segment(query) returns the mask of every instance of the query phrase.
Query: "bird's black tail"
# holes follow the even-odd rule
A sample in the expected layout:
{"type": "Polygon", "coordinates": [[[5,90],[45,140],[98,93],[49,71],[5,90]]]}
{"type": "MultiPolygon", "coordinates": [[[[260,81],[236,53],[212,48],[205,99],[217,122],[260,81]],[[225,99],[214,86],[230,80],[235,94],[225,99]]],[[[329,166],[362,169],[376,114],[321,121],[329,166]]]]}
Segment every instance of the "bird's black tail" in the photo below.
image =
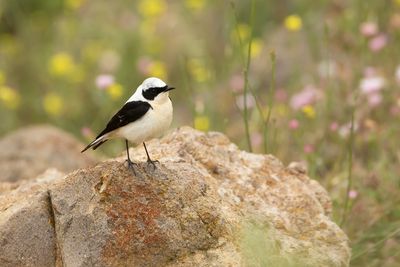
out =
{"type": "Polygon", "coordinates": [[[90,148],[94,149],[93,150],[97,149],[97,148],[108,140],[109,139],[107,139],[103,136],[101,137],[100,137],[91,142],[91,143],[84,148],[81,152],[82,153],[89,149],[90,148]]]}

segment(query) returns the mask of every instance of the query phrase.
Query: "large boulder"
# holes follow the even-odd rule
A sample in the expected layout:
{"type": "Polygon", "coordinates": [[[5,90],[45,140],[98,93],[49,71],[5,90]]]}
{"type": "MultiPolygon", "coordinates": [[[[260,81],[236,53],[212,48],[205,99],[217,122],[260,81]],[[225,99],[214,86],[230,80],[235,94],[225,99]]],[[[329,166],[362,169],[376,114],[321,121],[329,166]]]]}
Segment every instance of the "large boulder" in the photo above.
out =
{"type": "Polygon", "coordinates": [[[80,152],[84,146],[71,135],[61,130],[49,125],[37,125],[23,128],[17,131],[11,133],[4,137],[0,141],[0,181],[15,182],[21,180],[34,178],[49,168],[56,168],[61,171],[66,172],[70,172],[76,169],[90,166],[97,161],[89,154],[81,154],[80,152]]]}
{"type": "Polygon", "coordinates": [[[10,189],[0,200],[0,266],[30,266],[144,266],[247,266],[348,266],[350,255],[347,236],[330,218],[331,203],[326,192],[319,184],[308,177],[301,168],[286,168],[274,156],[251,154],[240,150],[220,133],[201,133],[185,126],[160,140],[154,140],[147,145],[153,159],[161,160],[156,169],[144,162],[145,154],[142,148],[131,150],[131,154],[138,163],[133,172],[126,168],[125,157],[101,163],[94,167],[78,170],[64,177],[56,172],[23,185],[24,189],[10,189]],[[33,238],[31,233],[20,231],[21,226],[40,232],[33,238]],[[35,219],[27,221],[26,214],[35,219]]]}

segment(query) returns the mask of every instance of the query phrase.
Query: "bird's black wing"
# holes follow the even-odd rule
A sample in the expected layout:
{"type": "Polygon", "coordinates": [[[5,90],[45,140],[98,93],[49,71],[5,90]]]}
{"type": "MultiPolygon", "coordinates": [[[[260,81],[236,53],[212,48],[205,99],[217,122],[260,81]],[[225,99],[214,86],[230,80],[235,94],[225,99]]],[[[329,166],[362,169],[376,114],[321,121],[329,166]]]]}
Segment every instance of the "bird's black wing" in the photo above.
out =
{"type": "Polygon", "coordinates": [[[100,137],[105,134],[124,126],[137,120],[144,116],[152,106],[148,102],[140,101],[132,101],[127,103],[111,118],[106,127],[96,138],[96,139],[100,137]]]}

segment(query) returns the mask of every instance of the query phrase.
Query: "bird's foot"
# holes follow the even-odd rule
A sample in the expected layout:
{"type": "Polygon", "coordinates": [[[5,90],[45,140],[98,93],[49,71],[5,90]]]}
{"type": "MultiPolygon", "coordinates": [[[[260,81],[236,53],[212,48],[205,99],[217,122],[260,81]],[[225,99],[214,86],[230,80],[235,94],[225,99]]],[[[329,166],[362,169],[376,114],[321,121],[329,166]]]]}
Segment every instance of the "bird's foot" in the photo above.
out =
{"type": "Polygon", "coordinates": [[[137,164],[128,159],[126,160],[128,167],[128,169],[132,171],[135,176],[136,176],[135,167],[136,165],[137,167],[137,164]]]}
{"type": "Polygon", "coordinates": [[[151,160],[150,157],[147,161],[148,166],[150,163],[153,167],[155,170],[157,168],[155,163],[161,163],[157,160],[151,160]]]}

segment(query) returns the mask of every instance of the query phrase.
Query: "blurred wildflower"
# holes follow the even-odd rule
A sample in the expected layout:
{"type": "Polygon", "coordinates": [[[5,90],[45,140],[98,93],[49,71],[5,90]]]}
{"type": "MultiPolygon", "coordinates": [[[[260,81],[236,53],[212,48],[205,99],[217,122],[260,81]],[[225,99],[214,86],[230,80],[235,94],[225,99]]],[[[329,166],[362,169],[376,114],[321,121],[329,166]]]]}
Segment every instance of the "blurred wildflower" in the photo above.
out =
{"type": "Polygon", "coordinates": [[[15,110],[20,104],[20,96],[17,91],[7,86],[4,86],[0,85],[0,99],[7,108],[15,110]]]}
{"type": "Polygon", "coordinates": [[[3,85],[5,83],[6,79],[4,72],[3,73],[0,69],[0,85],[3,85]]]}
{"type": "MultiPolygon", "coordinates": [[[[249,25],[245,24],[242,23],[237,26],[237,30],[241,41],[243,42],[247,41],[250,37],[251,29],[249,25]]],[[[237,36],[237,33],[235,33],[234,36],[237,36]]]]}
{"type": "Polygon", "coordinates": [[[83,136],[88,139],[92,139],[94,135],[93,131],[90,128],[86,126],[81,128],[81,132],[82,136],[83,136]]]}
{"type": "Polygon", "coordinates": [[[147,76],[149,71],[149,68],[152,62],[148,57],[140,57],[137,62],[137,68],[140,73],[147,76]]]}
{"type": "Polygon", "coordinates": [[[299,125],[299,121],[296,119],[291,119],[289,122],[288,127],[289,125],[289,129],[294,130],[298,129],[299,125]]]}
{"type": "MultiPolygon", "coordinates": [[[[275,109],[277,113],[278,114],[282,117],[285,117],[288,113],[288,109],[286,105],[282,104],[277,104],[279,105],[276,105],[275,109]]],[[[268,113],[268,108],[267,106],[266,111],[264,114],[268,114],[267,111],[268,113]]]]}
{"type": "Polygon", "coordinates": [[[185,0],[185,6],[189,9],[190,9],[194,11],[199,11],[203,9],[205,5],[206,0],[185,0]]]}
{"type": "Polygon", "coordinates": [[[118,99],[122,96],[123,92],[123,86],[118,83],[113,83],[111,86],[107,87],[107,92],[112,99],[114,100],[118,99]]]}
{"type": "Polygon", "coordinates": [[[292,96],[290,101],[290,105],[292,109],[297,110],[307,105],[310,105],[314,103],[321,98],[321,93],[318,89],[311,85],[308,85],[300,92],[292,96]]]}
{"type": "Polygon", "coordinates": [[[386,46],[388,39],[386,34],[381,33],[373,38],[369,41],[369,47],[371,51],[376,52],[380,51],[382,49],[386,46]]]}
{"type": "Polygon", "coordinates": [[[114,72],[118,67],[121,61],[120,56],[115,50],[106,50],[101,56],[99,62],[100,70],[103,72],[114,72]]]}
{"type": "Polygon", "coordinates": [[[325,78],[331,77],[331,78],[335,76],[337,72],[337,66],[335,62],[333,61],[323,61],[318,64],[318,72],[320,76],[320,77],[325,78]]]}
{"type": "Polygon", "coordinates": [[[141,15],[145,17],[151,18],[155,18],[161,15],[166,12],[167,6],[167,4],[165,0],[141,0],[138,5],[138,10],[141,15]]]}
{"type": "Polygon", "coordinates": [[[367,68],[364,74],[364,78],[361,79],[360,84],[360,89],[363,94],[368,94],[375,93],[381,90],[382,90],[385,85],[385,79],[377,74],[373,68],[367,68]]]}
{"type": "Polygon", "coordinates": [[[165,63],[164,63],[160,61],[152,61],[148,68],[148,75],[152,76],[153,77],[157,77],[161,79],[167,79],[167,74],[166,67],[165,63]]]}
{"type": "Polygon", "coordinates": [[[393,28],[398,29],[400,28],[400,13],[396,13],[392,15],[390,19],[390,24],[393,28]]]}
{"type": "Polygon", "coordinates": [[[114,76],[107,74],[102,74],[97,76],[95,81],[96,85],[99,89],[106,89],[106,88],[111,86],[114,82],[114,76]]]}
{"type": "MultiPolygon", "coordinates": [[[[259,38],[256,38],[252,40],[251,52],[250,56],[252,57],[250,58],[255,58],[259,57],[262,51],[263,47],[263,40],[259,38]]],[[[245,52],[247,53],[247,49],[245,52]]]]}
{"type": "Polygon", "coordinates": [[[363,123],[366,129],[367,128],[369,130],[376,130],[377,126],[377,124],[374,120],[367,118],[363,123]]]}
{"type": "MultiPolygon", "coordinates": [[[[350,122],[341,126],[340,127],[338,132],[341,137],[344,138],[348,137],[349,133],[350,135],[351,128],[351,124],[350,122]]],[[[356,122],[354,122],[354,131],[355,133],[358,129],[359,128],[359,124],[356,122]]]]}
{"type": "Polygon", "coordinates": [[[339,126],[338,122],[334,121],[336,122],[332,122],[329,127],[329,128],[332,132],[336,132],[338,130],[339,126]]]}
{"type": "Polygon", "coordinates": [[[350,190],[348,193],[348,195],[350,199],[354,199],[358,196],[358,192],[355,190],[350,190]]]}
{"type": "Polygon", "coordinates": [[[66,0],[66,2],[65,2],[67,7],[71,9],[77,9],[81,7],[85,1],[86,0],[66,0]]]}
{"type": "Polygon", "coordinates": [[[209,128],[210,124],[209,119],[208,117],[204,115],[199,115],[201,116],[196,116],[194,120],[194,125],[195,129],[202,131],[207,131],[209,128]]]}
{"type": "Polygon", "coordinates": [[[63,53],[58,53],[54,55],[50,58],[48,66],[49,70],[49,73],[55,76],[68,76],[74,71],[75,65],[75,64],[72,58],[69,54],[62,52],[63,53]]]}
{"type": "Polygon", "coordinates": [[[306,144],[305,146],[304,144],[303,151],[307,154],[309,154],[315,151],[313,150],[315,149],[313,145],[311,144],[306,144]]]}
{"type": "Polygon", "coordinates": [[[252,132],[250,137],[252,145],[255,147],[257,147],[261,145],[263,140],[263,137],[261,133],[257,132],[252,132]]]}
{"type": "Polygon", "coordinates": [[[275,99],[280,102],[286,102],[287,98],[288,98],[288,94],[287,94],[286,90],[285,90],[282,88],[278,88],[275,92],[275,99]]]}
{"type": "Polygon", "coordinates": [[[368,37],[370,37],[376,35],[378,32],[378,25],[374,22],[368,21],[370,22],[363,22],[360,26],[360,33],[365,36],[368,37]]]}
{"type": "Polygon", "coordinates": [[[399,83],[400,85],[400,65],[398,66],[397,67],[395,73],[395,78],[398,84],[399,83]]]}
{"type": "Polygon", "coordinates": [[[45,112],[52,116],[59,116],[61,113],[63,109],[63,101],[61,97],[57,94],[53,93],[50,93],[46,94],[43,100],[43,105],[45,112]]]}
{"type": "Polygon", "coordinates": [[[83,59],[88,61],[91,62],[97,62],[100,56],[103,49],[102,45],[99,43],[94,41],[90,41],[86,43],[82,49],[81,52],[83,59]]]}
{"type": "MultiPolygon", "coordinates": [[[[246,104],[247,108],[253,108],[255,105],[255,101],[254,97],[250,94],[247,94],[246,99],[246,104]]],[[[244,109],[244,96],[243,94],[236,97],[236,103],[239,109],[242,110],[244,109]]]]}
{"type": "Polygon", "coordinates": [[[393,0],[393,2],[399,6],[400,6],[400,0],[393,0]]]}
{"type": "Polygon", "coordinates": [[[313,106],[309,105],[307,105],[302,107],[302,111],[305,115],[307,117],[311,119],[315,118],[316,114],[316,112],[313,106]]]}
{"type": "Polygon", "coordinates": [[[392,116],[396,116],[400,115],[400,106],[398,105],[394,105],[393,106],[392,105],[390,109],[390,113],[392,116]]]}
{"type": "Polygon", "coordinates": [[[299,31],[302,27],[302,20],[300,16],[293,14],[295,15],[290,15],[285,18],[284,22],[284,26],[285,26],[287,30],[292,31],[299,31]]]}
{"type": "Polygon", "coordinates": [[[235,93],[239,93],[243,91],[244,81],[243,75],[241,74],[234,74],[230,79],[229,83],[230,85],[231,90],[235,93]]]}
{"type": "Polygon", "coordinates": [[[191,74],[196,81],[200,83],[203,82],[205,82],[209,80],[211,75],[210,76],[210,71],[206,68],[205,63],[198,59],[190,59],[188,63],[188,68],[191,74]]]}
{"type": "Polygon", "coordinates": [[[382,101],[382,96],[378,91],[377,93],[373,93],[368,95],[367,97],[369,106],[371,107],[375,107],[379,105],[382,101]]]}

